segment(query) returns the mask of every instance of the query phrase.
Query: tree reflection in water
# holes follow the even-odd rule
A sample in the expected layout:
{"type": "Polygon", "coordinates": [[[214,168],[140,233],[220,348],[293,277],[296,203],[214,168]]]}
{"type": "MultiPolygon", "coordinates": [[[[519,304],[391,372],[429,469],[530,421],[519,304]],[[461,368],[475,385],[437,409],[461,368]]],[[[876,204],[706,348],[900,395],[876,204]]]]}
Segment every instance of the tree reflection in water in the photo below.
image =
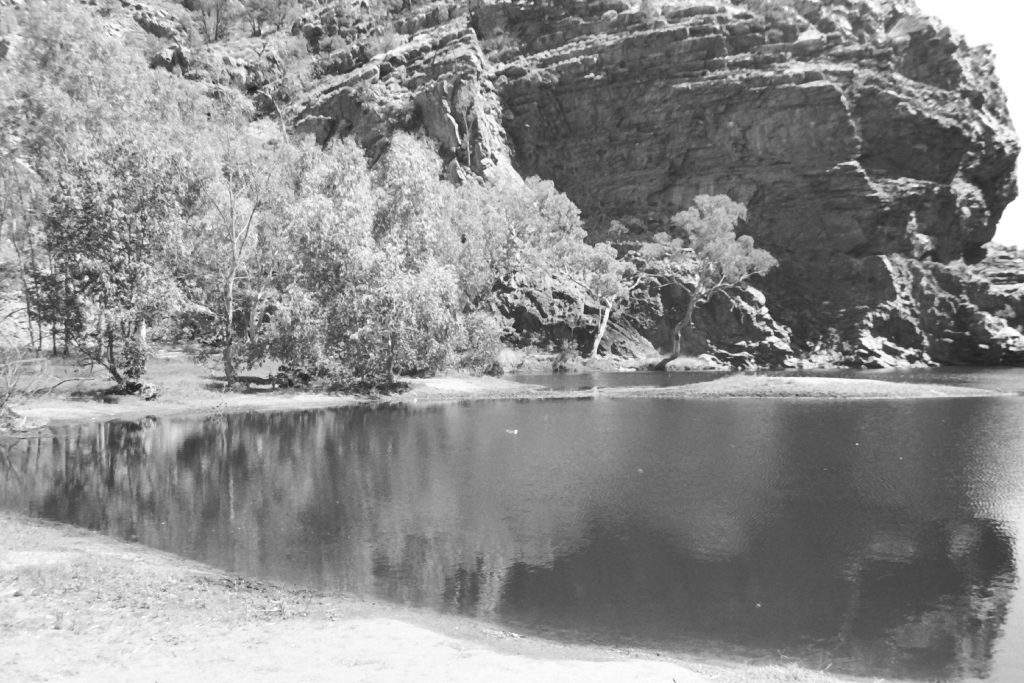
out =
{"type": "MultiPolygon", "coordinates": [[[[803,410],[772,408],[770,435],[754,419],[739,424],[731,409],[694,407],[691,425],[674,413],[669,427],[642,430],[646,418],[664,425],[665,401],[623,416],[637,431],[623,437],[617,419],[637,402],[492,403],[425,407],[386,407],[101,424],[61,429],[56,435],[5,443],[0,463],[0,492],[5,507],[97,529],[238,572],[493,619],[527,628],[681,649],[708,642],[783,652],[851,673],[936,678],[985,677],[1017,582],[1012,539],[998,521],[975,514],[959,488],[945,489],[956,453],[945,470],[934,439],[922,442],[922,454],[902,451],[914,476],[905,478],[837,452],[823,469],[820,453],[806,468],[808,420],[821,421],[803,410]],[[709,436],[699,437],[692,424],[702,424],[709,436]]],[[[871,437],[857,433],[848,439],[857,445],[871,437]]]]}

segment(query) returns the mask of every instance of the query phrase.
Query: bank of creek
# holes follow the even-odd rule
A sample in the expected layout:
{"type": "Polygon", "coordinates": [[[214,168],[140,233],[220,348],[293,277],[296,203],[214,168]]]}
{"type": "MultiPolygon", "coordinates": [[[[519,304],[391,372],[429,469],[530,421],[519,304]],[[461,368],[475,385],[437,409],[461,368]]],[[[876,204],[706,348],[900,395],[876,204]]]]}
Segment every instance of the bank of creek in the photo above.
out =
{"type": "MultiPolygon", "coordinates": [[[[421,679],[432,671],[450,680],[817,680],[810,671],[891,679],[1016,681],[1024,667],[1024,599],[1017,592],[1019,544],[1024,522],[1024,369],[853,373],[842,378],[743,377],[690,385],[710,377],[631,374],[547,379],[548,388],[489,385],[491,401],[423,385],[406,401],[288,411],[228,412],[54,424],[45,430],[7,439],[0,460],[0,525],[8,531],[0,543],[0,666],[27,677],[121,676],[172,679],[182,671],[239,671],[276,642],[294,676],[352,674],[352,680],[421,679]],[[227,618],[214,632],[188,614],[173,637],[137,644],[147,657],[132,659],[96,609],[140,608],[168,623],[197,599],[227,618]],[[68,523],[204,563],[198,565],[19,515],[68,523]],[[136,578],[148,593],[142,609],[129,589],[136,578]],[[125,594],[109,599],[118,570],[125,575],[125,594]],[[765,664],[798,663],[808,678],[765,664]],[[84,607],[71,599],[76,592],[95,597],[84,607]],[[246,598],[216,596],[251,586],[246,598]],[[162,575],[145,573],[163,562],[173,567],[162,575]]],[[[119,628],[126,643],[141,638],[127,623],[119,628]]],[[[290,673],[272,668],[252,671],[274,678],[290,673]]]]}

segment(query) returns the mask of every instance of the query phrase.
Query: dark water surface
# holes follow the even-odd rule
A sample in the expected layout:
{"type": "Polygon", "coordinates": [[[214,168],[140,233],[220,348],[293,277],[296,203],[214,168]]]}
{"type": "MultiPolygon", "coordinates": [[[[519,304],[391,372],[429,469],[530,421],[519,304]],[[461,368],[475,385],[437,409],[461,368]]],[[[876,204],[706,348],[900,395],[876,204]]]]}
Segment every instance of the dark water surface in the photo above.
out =
{"type": "MultiPolygon", "coordinates": [[[[0,502],[4,507],[100,530],[242,573],[468,614],[545,635],[742,656],[769,651],[848,673],[921,679],[1019,681],[1024,670],[1024,601],[1017,590],[1024,517],[1024,396],[990,398],[875,401],[609,399],[469,402],[103,424],[59,429],[55,436],[8,442],[0,456],[0,502]]],[[[1024,388],[1024,371],[968,381],[1024,388]]]]}

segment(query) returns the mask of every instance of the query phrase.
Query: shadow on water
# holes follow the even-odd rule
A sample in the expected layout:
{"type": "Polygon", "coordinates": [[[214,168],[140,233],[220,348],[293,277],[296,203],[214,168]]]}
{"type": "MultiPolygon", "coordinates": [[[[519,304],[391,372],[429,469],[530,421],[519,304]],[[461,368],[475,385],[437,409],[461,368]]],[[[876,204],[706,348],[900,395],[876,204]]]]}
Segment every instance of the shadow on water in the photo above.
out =
{"type": "Polygon", "coordinates": [[[61,429],[56,435],[5,443],[0,464],[0,500],[5,507],[110,533],[245,574],[396,601],[493,620],[537,633],[676,650],[772,651],[853,674],[952,679],[987,676],[1002,639],[1021,644],[1021,635],[1003,633],[1017,581],[1013,531],[1022,491],[1020,399],[833,403],[750,401],[710,402],[637,399],[551,402],[519,401],[365,408],[102,424],[61,429]]]}

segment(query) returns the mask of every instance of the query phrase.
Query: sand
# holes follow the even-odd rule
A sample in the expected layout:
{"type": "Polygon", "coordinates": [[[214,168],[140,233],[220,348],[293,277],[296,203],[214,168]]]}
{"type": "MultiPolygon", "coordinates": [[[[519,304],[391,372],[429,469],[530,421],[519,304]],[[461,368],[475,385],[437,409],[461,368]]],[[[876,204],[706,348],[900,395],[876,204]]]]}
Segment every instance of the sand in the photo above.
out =
{"type": "Polygon", "coordinates": [[[674,683],[761,681],[825,682],[836,679],[792,667],[728,665],[682,661],[663,653],[569,644],[512,633],[498,625],[343,596],[324,595],[241,578],[146,547],[121,542],[85,530],[0,512],[0,670],[4,681],[58,680],[63,681],[323,681],[567,682],[612,683],[635,681],[674,683]]]}

